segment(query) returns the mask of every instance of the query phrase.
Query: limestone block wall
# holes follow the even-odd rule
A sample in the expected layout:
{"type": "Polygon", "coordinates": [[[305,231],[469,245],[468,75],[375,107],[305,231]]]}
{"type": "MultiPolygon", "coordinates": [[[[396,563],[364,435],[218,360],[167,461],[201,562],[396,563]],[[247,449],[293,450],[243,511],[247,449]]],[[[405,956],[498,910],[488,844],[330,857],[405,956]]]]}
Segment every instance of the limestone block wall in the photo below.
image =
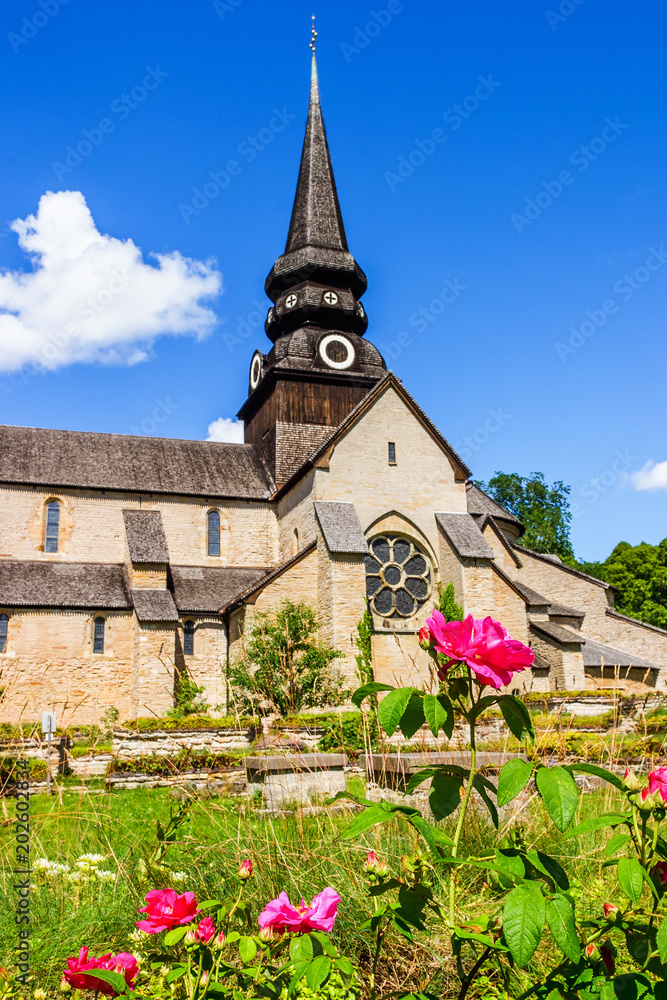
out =
{"type": "Polygon", "coordinates": [[[133,564],[128,561],[127,568],[128,581],[131,589],[166,589],[167,583],[167,569],[166,564],[133,564]]]}
{"type": "Polygon", "coordinates": [[[434,675],[432,659],[418,646],[418,632],[401,632],[383,628],[372,635],[373,672],[375,680],[397,686],[408,686],[423,687],[427,690],[437,691],[438,682],[434,675]]]}
{"type": "Polygon", "coordinates": [[[358,650],[356,644],[357,626],[365,611],[365,570],[363,555],[350,556],[333,555],[328,552],[323,538],[320,533],[317,547],[318,559],[318,610],[322,628],[320,634],[323,641],[341,651],[345,656],[335,664],[345,675],[352,690],[357,686],[356,657],[358,650]]]}
{"type": "Polygon", "coordinates": [[[517,639],[527,645],[531,645],[533,636],[528,629],[528,618],[524,600],[506,582],[498,573],[492,570],[492,582],[494,606],[495,611],[493,617],[501,622],[507,629],[512,637],[517,639]]]}
{"type": "Polygon", "coordinates": [[[193,565],[227,565],[270,566],[276,564],[278,552],[276,514],[269,503],[251,501],[215,503],[205,499],[170,497],[141,500],[134,494],[73,490],[53,491],[5,486],[0,490],[0,536],[11,541],[11,546],[6,542],[0,558],[107,563],[122,563],[128,558],[122,509],[152,509],[161,511],[171,563],[193,565]],[[61,503],[59,549],[56,553],[44,553],[46,505],[53,498],[61,503]],[[207,515],[210,509],[219,510],[221,518],[221,557],[209,557],[207,553],[207,515]]]}
{"type": "Polygon", "coordinates": [[[194,616],[187,616],[187,620],[194,621],[193,655],[183,656],[182,625],[178,626],[175,645],[175,663],[176,671],[185,670],[191,679],[199,686],[204,686],[203,699],[209,703],[211,715],[216,711],[225,712],[227,699],[226,680],[227,646],[227,630],[224,622],[217,618],[198,618],[194,616]]]}
{"type": "Polygon", "coordinates": [[[132,710],[130,718],[148,715],[162,715],[174,704],[175,640],[174,627],[169,623],[139,623],[135,616],[133,631],[133,649],[134,655],[132,685],[132,710]]]}
{"type": "Polygon", "coordinates": [[[329,469],[316,469],[313,489],[314,499],[353,502],[365,532],[381,518],[392,512],[406,516],[428,540],[433,551],[439,551],[438,533],[434,511],[466,512],[465,483],[456,481],[451,463],[437,442],[416,418],[393,388],[389,387],[336,444],[329,461],[329,469]],[[388,463],[388,441],[396,444],[396,465],[388,463]]]}
{"type": "Polygon", "coordinates": [[[93,613],[76,611],[17,611],[10,617],[6,651],[0,655],[1,684],[6,688],[0,712],[3,722],[31,721],[40,718],[43,710],[56,710],[59,727],[73,721],[84,724],[95,724],[107,708],[116,706],[122,718],[130,716],[133,710],[131,699],[133,676],[134,636],[132,612],[105,612],[105,652],[100,654],[93,653],[93,613]]]}
{"type": "Polygon", "coordinates": [[[279,501],[277,513],[278,548],[278,565],[296,554],[295,543],[298,537],[298,547],[300,551],[317,537],[318,528],[313,505],[313,491],[315,472],[311,470],[279,501]],[[298,534],[295,538],[295,530],[298,534]]]}
{"type": "Polygon", "coordinates": [[[512,578],[517,569],[517,564],[508,551],[506,546],[499,537],[497,533],[488,521],[482,533],[485,540],[489,545],[493,551],[496,564],[512,578]]]}

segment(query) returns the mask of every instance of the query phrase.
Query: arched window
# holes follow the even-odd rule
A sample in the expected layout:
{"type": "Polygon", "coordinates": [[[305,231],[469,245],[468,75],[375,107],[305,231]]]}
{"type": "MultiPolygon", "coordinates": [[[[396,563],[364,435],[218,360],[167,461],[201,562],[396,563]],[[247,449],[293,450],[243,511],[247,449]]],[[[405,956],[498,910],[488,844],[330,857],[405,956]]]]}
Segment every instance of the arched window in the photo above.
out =
{"type": "Polygon", "coordinates": [[[8,615],[3,613],[4,614],[0,614],[0,653],[4,652],[6,647],[8,631],[8,615]]]}
{"type": "Polygon", "coordinates": [[[183,642],[183,651],[184,655],[194,655],[194,621],[189,620],[184,623],[183,642]]]}
{"type": "Polygon", "coordinates": [[[94,653],[104,653],[105,637],[105,618],[101,616],[97,616],[94,621],[93,650],[94,653]]]}
{"type": "Polygon", "coordinates": [[[44,552],[58,552],[59,546],[60,502],[53,500],[48,502],[46,509],[46,518],[45,537],[44,552]]]}
{"type": "Polygon", "coordinates": [[[216,510],[211,510],[208,514],[208,556],[220,556],[220,513],[216,510]]]}

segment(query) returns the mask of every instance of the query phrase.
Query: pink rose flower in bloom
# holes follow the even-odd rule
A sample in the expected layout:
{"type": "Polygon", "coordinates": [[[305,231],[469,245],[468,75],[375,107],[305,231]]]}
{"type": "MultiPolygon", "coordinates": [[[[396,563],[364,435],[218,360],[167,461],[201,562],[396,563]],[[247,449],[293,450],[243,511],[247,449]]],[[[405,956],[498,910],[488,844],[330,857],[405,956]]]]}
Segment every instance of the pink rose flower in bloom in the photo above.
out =
{"type": "Polygon", "coordinates": [[[439,611],[434,610],[426,622],[435,640],[435,649],[455,661],[468,663],[481,685],[500,688],[509,684],[514,674],[532,666],[534,659],[534,652],[518,640],[512,639],[502,624],[488,617],[483,620],[476,620],[470,615],[463,621],[447,622],[439,611]]]}
{"type": "Polygon", "coordinates": [[[309,907],[303,899],[298,907],[292,905],[285,891],[281,892],[278,898],[269,902],[259,916],[258,921],[261,928],[277,932],[288,931],[296,933],[306,933],[314,930],[330,932],[333,927],[340,898],[332,888],[328,887],[314,897],[309,907]]]}
{"type": "Polygon", "coordinates": [[[648,774],[649,790],[652,793],[659,789],[659,791],[663,801],[667,802],[667,767],[663,766],[656,769],[648,774]]]}
{"type": "Polygon", "coordinates": [[[82,947],[78,957],[73,957],[66,959],[68,968],[64,970],[64,979],[73,989],[92,990],[111,996],[114,992],[113,987],[94,975],[95,970],[115,971],[123,976],[127,984],[131,986],[138,972],[138,964],[134,955],[127,953],[120,953],[113,957],[110,952],[98,958],[89,955],[88,947],[82,947]]]}
{"type": "Polygon", "coordinates": [[[187,892],[179,896],[175,890],[150,890],[145,897],[148,905],[137,912],[147,914],[147,919],[135,923],[138,929],[153,934],[192,922],[199,912],[194,892],[187,892]]]}
{"type": "Polygon", "coordinates": [[[208,916],[198,923],[195,933],[195,939],[202,943],[208,943],[215,936],[215,927],[211,917],[208,916]]]}
{"type": "Polygon", "coordinates": [[[247,879],[251,877],[253,873],[253,866],[251,860],[245,859],[241,864],[238,871],[238,874],[241,879],[247,879]]]}

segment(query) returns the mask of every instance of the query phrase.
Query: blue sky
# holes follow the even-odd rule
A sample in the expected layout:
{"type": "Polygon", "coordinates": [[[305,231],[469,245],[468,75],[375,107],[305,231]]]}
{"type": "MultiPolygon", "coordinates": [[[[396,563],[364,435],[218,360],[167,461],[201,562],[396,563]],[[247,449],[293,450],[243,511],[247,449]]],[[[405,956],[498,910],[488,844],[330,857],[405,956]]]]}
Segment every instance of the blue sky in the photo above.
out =
{"type": "Polygon", "coordinates": [[[255,0],[113,0],[14,0],[0,11],[0,55],[5,98],[0,109],[0,301],[8,311],[0,328],[0,420],[12,424],[203,438],[213,420],[234,415],[246,396],[248,363],[255,348],[269,349],[258,314],[266,312],[263,279],[283,248],[296,180],[308,95],[310,13],[316,10],[321,97],[350,248],[368,274],[369,337],[481,480],[497,471],[542,472],[572,485],[574,550],[584,559],[604,558],[619,540],[657,542],[666,535],[667,455],[664,414],[667,227],[665,220],[665,10],[657,0],[630,7],[619,0],[517,0],[512,4],[422,0],[334,3],[255,0]],[[61,340],[56,332],[79,293],[78,308],[105,266],[119,273],[95,295],[95,318],[61,340]],[[47,191],[82,193],[42,203],[40,218],[23,229],[23,250],[9,224],[34,214],[47,191]],[[81,270],[62,266],[62,247],[76,256],[82,232],[93,248],[81,270]]]}

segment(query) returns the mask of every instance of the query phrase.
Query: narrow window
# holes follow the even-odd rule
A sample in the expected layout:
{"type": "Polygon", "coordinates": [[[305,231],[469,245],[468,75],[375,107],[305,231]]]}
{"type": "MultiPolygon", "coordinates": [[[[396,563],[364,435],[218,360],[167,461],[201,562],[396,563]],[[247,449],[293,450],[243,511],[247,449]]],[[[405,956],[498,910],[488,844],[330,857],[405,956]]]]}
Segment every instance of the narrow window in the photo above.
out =
{"type": "Polygon", "coordinates": [[[292,556],[297,555],[299,551],[299,533],[297,528],[295,528],[293,533],[292,542],[292,556]]]}
{"type": "Polygon", "coordinates": [[[105,618],[101,616],[95,618],[94,623],[93,652],[96,653],[104,653],[105,637],[105,618]]]}
{"type": "Polygon", "coordinates": [[[218,511],[214,510],[208,512],[208,556],[220,556],[220,515],[218,511]]]}
{"type": "Polygon", "coordinates": [[[388,461],[391,466],[396,464],[396,447],[395,442],[388,442],[388,461]]]}
{"type": "Polygon", "coordinates": [[[47,504],[45,540],[44,552],[57,552],[59,547],[59,531],[60,509],[60,503],[54,500],[47,504]]]}
{"type": "Polygon", "coordinates": [[[0,614],[0,653],[3,653],[5,650],[8,632],[8,616],[5,614],[0,614]]]}
{"type": "Polygon", "coordinates": [[[184,624],[183,651],[184,655],[194,655],[194,621],[186,621],[184,624]]]}

